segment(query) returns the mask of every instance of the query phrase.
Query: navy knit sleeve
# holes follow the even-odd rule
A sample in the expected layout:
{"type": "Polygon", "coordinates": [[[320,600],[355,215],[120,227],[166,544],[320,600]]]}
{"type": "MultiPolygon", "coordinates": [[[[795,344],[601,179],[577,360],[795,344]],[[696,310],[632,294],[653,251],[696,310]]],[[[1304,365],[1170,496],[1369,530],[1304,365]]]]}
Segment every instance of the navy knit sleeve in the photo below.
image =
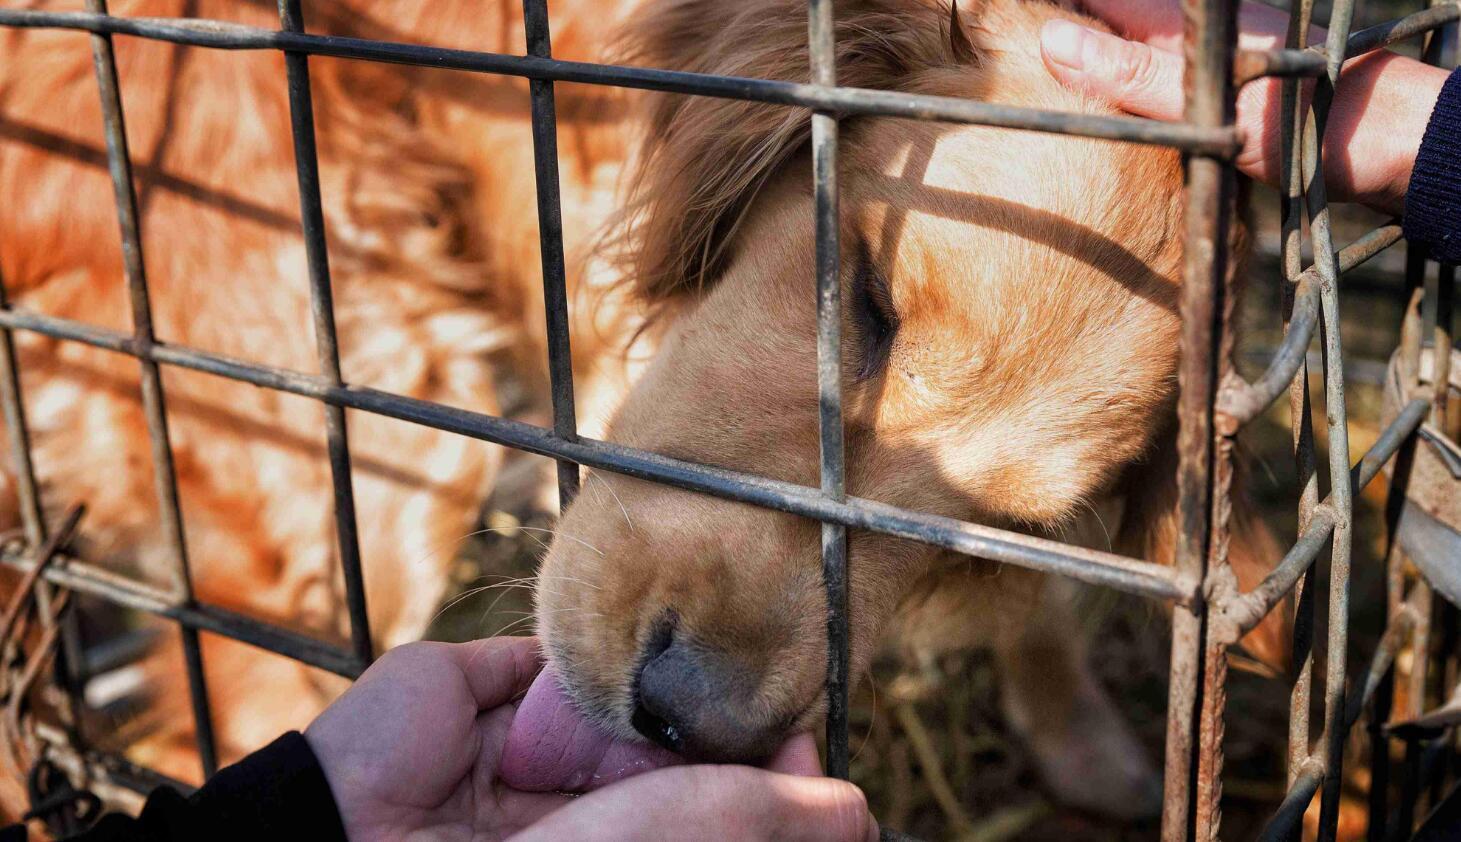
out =
{"type": "Polygon", "coordinates": [[[1426,245],[1432,258],[1445,263],[1461,263],[1461,70],[1452,73],[1443,88],[1424,135],[1407,192],[1403,228],[1408,241],[1426,245]]]}

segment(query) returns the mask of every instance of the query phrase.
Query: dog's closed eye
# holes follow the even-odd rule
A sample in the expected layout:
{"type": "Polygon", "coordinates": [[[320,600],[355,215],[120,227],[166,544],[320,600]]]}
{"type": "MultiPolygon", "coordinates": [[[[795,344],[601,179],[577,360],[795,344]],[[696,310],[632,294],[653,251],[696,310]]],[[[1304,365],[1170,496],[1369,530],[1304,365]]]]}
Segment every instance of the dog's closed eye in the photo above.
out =
{"type": "Polygon", "coordinates": [[[862,381],[881,374],[886,367],[899,326],[899,320],[887,280],[869,256],[864,251],[859,257],[851,288],[851,310],[854,327],[859,341],[860,363],[857,368],[856,380],[862,381]]]}

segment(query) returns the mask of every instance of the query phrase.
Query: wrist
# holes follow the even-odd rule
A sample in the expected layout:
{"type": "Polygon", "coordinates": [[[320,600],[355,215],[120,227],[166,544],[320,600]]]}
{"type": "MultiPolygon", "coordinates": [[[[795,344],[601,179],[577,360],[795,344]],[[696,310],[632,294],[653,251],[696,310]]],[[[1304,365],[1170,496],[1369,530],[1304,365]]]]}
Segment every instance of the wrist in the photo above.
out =
{"type": "Polygon", "coordinates": [[[1357,202],[1383,212],[1398,214],[1404,209],[1405,195],[1427,125],[1449,72],[1393,53],[1379,52],[1357,58],[1346,64],[1326,134],[1326,177],[1335,198],[1357,202]]]}

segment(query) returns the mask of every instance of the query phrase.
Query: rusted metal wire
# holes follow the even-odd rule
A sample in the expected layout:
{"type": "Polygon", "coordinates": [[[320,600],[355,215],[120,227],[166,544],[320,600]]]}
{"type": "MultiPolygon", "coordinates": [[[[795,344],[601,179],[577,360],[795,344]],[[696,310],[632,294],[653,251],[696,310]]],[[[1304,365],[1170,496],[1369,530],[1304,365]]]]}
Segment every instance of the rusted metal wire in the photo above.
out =
{"type": "MultiPolygon", "coordinates": [[[[95,31],[90,39],[100,95],[109,167],[121,231],[124,270],[132,310],[133,338],[139,350],[153,346],[155,342],[135,190],[121,97],[110,34],[95,31]]],[[[163,387],[157,362],[140,355],[142,402],[151,444],[155,486],[164,535],[174,562],[174,593],[176,601],[186,604],[193,601],[191,574],[169,435],[163,387]]],[[[192,705],[197,746],[204,775],[209,777],[217,768],[215,743],[199,640],[196,630],[184,626],[180,631],[192,705]]],[[[105,0],[87,0],[88,12],[107,18],[105,0]]]]}
{"type": "MultiPolygon", "coordinates": [[[[296,171],[318,363],[322,376],[336,385],[343,383],[339,354],[314,125],[314,114],[307,55],[289,50],[285,57],[296,171]]],[[[346,419],[343,407],[326,404],[324,408],[326,442],[332,485],[337,545],[345,587],[352,650],[363,665],[369,665],[373,655],[361,562],[346,419]]],[[[278,0],[281,30],[299,33],[305,30],[300,0],[278,0]]]]}
{"type": "MultiPolygon", "coordinates": [[[[532,77],[530,85],[536,192],[547,333],[549,341],[548,352],[553,428],[557,436],[569,442],[577,439],[577,428],[570,342],[558,167],[556,111],[553,80],[532,77]]],[[[551,43],[546,0],[523,0],[526,47],[529,56],[550,60],[551,43]]],[[[578,493],[580,480],[578,464],[560,459],[557,464],[560,507],[565,509],[578,493]]]]}
{"type": "Polygon", "coordinates": [[[553,458],[826,521],[918,541],[973,556],[1057,574],[1145,596],[1186,604],[1195,599],[1195,586],[1171,568],[1010,531],[907,510],[859,498],[838,503],[805,486],[694,463],[584,437],[569,442],[542,427],[353,385],[335,386],[319,376],[253,364],[169,343],[139,347],[131,336],[78,322],[22,311],[0,311],[0,324],[90,345],[329,402],[553,458]]]}
{"type": "Polygon", "coordinates": [[[744,78],[458,50],[331,36],[315,36],[269,30],[218,21],[159,18],[118,18],[82,13],[0,9],[0,26],[60,28],[129,35],[182,44],[223,49],[276,50],[550,80],[605,85],[791,105],[843,115],[877,115],[978,124],[1166,145],[1217,156],[1235,155],[1240,144],[1232,128],[1202,129],[1180,123],[1027,109],[956,98],[853,88],[830,88],[812,84],[744,78]]]}
{"type": "MultiPolygon", "coordinates": [[[[831,502],[846,502],[844,426],[842,408],[842,308],[839,235],[838,122],[836,114],[818,110],[811,117],[815,213],[815,249],[820,473],[820,492],[831,502]]],[[[827,602],[828,653],[826,683],[827,774],[836,777],[849,777],[848,719],[850,672],[848,537],[846,525],[824,522],[821,527],[821,558],[827,602]]],[[[835,38],[832,0],[809,0],[808,38],[813,83],[826,88],[836,87],[835,38]]]]}
{"type": "Polygon", "coordinates": [[[1349,581],[1352,540],[1352,489],[1346,478],[1350,467],[1346,397],[1343,378],[1338,291],[1338,264],[1333,243],[1323,170],[1322,147],[1330,107],[1342,68],[1353,11],[1353,0],[1335,2],[1330,18],[1327,45],[1327,77],[1321,77],[1316,86],[1302,136],[1305,191],[1316,268],[1319,272],[1329,475],[1335,481],[1330,496],[1336,522],[1330,539],[1329,597],[1324,698],[1324,721],[1328,742],[1324,745],[1325,779],[1321,789],[1319,842],[1331,842],[1337,829],[1345,729],[1338,723],[1343,714],[1349,620],[1349,581]]]}

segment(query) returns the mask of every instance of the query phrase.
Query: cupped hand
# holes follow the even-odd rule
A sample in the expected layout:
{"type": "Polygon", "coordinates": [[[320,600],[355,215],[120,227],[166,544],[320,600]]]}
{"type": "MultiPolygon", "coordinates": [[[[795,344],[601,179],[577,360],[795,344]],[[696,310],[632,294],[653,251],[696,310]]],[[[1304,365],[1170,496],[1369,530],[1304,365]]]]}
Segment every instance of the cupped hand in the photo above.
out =
{"type": "MultiPolygon", "coordinates": [[[[1414,159],[1447,72],[1382,49],[1346,62],[1325,132],[1325,179],[1331,198],[1361,202],[1384,212],[1401,213],[1414,159]]],[[[1179,0],[1084,0],[1083,6],[1122,35],[1117,36],[1061,19],[1047,24],[1041,34],[1041,53],[1048,71],[1067,86],[1104,98],[1134,115],[1164,120],[1181,120],[1184,105],[1182,56],[1183,16],[1179,0]]],[[[1267,78],[1248,83],[1238,95],[1236,120],[1245,142],[1236,162],[1241,171],[1265,183],[1278,184],[1282,169],[1280,142],[1283,120],[1280,79],[1267,78]]],[[[1288,13],[1247,1],[1240,8],[1240,47],[1257,50],[1283,47],[1288,21],[1288,13]]],[[[1314,26],[1308,43],[1322,45],[1326,33],[1314,26]]],[[[1312,91],[1312,81],[1303,86],[1306,98],[1312,91]]]]}
{"type": "Polygon", "coordinates": [[[525,692],[541,666],[534,638],[499,638],[463,644],[417,643],[390,650],[304,732],[327,778],[350,840],[493,840],[507,838],[609,840],[665,837],[875,841],[878,832],[861,791],[847,783],[820,777],[815,745],[806,734],[789,741],[766,769],[735,766],[688,765],[647,772],[581,796],[513,791],[499,779],[499,764],[516,706],[511,702],[525,692]]]}

